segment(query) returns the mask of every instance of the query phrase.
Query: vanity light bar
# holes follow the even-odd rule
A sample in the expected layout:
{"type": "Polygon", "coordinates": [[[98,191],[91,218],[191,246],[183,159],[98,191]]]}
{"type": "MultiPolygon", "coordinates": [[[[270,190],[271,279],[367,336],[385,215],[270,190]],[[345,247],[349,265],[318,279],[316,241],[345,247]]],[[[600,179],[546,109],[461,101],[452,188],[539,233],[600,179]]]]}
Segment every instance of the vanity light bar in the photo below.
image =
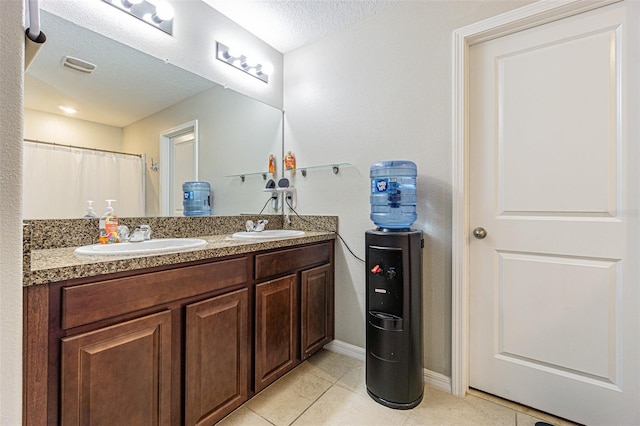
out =
{"type": "Polygon", "coordinates": [[[255,77],[268,84],[269,75],[272,71],[272,67],[269,63],[262,64],[258,63],[254,63],[244,54],[234,52],[227,46],[220,42],[217,42],[216,56],[218,60],[220,60],[246,73],[255,77]]]}
{"type": "Polygon", "coordinates": [[[165,0],[101,0],[161,30],[172,36],[174,12],[173,7],[165,0]]]}

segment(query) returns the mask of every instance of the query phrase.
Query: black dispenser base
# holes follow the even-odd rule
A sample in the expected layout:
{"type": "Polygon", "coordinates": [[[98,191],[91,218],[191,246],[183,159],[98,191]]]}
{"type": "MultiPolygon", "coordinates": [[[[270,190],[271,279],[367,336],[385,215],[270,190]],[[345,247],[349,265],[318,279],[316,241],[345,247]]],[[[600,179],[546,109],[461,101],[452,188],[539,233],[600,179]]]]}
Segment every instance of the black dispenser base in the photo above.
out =
{"type": "Polygon", "coordinates": [[[423,371],[422,312],[422,256],[423,240],[421,231],[392,231],[380,230],[366,231],[366,318],[366,390],[373,400],[385,406],[396,409],[412,409],[422,401],[424,388],[423,371]]]}
{"type": "Polygon", "coordinates": [[[414,401],[407,403],[398,403],[390,401],[384,400],[386,399],[381,398],[374,394],[367,388],[367,392],[372,399],[380,404],[390,408],[395,409],[406,410],[414,408],[419,405],[423,398],[423,393],[420,394],[419,398],[414,401]]]}

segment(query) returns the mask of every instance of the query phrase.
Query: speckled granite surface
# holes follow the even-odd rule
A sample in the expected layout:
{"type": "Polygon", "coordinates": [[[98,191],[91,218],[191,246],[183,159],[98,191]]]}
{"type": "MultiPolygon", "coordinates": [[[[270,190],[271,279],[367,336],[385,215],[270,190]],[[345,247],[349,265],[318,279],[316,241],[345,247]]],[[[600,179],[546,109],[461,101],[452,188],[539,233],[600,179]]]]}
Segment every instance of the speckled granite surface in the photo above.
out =
{"type": "Polygon", "coordinates": [[[31,269],[31,226],[27,224],[23,224],[23,279],[23,283],[27,283],[30,277],[31,269]]]}
{"type": "Polygon", "coordinates": [[[298,237],[262,240],[241,240],[230,237],[233,232],[244,230],[246,221],[250,219],[255,221],[259,217],[247,216],[212,216],[208,217],[140,218],[121,218],[119,222],[132,228],[143,223],[151,225],[154,238],[197,237],[208,241],[207,246],[194,250],[168,254],[113,256],[84,256],[73,254],[76,247],[97,242],[97,220],[76,219],[66,220],[29,221],[25,228],[25,243],[31,251],[25,251],[25,264],[29,263],[29,269],[25,271],[24,285],[35,285],[73,279],[182,263],[206,259],[334,239],[335,235],[332,231],[337,229],[337,216],[315,216],[291,217],[291,223],[283,226],[283,216],[260,216],[269,220],[268,229],[298,229],[306,231],[305,235],[298,237]]]}
{"type": "MultiPolygon", "coordinates": [[[[283,217],[279,215],[249,216],[236,216],[177,217],[153,217],[119,218],[119,225],[126,225],[132,232],[138,225],[147,224],[152,228],[152,238],[171,238],[194,237],[204,235],[226,234],[245,230],[245,224],[247,220],[267,219],[269,222],[266,229],[283,229],[283,217]]],[[[31,226],[31,234],[32,250],[46,249],[66,247],[75,247],[97,243],[99,235],[99,219],[59,219],[57,220],[34,220],[24,222],[31,226]]]]}

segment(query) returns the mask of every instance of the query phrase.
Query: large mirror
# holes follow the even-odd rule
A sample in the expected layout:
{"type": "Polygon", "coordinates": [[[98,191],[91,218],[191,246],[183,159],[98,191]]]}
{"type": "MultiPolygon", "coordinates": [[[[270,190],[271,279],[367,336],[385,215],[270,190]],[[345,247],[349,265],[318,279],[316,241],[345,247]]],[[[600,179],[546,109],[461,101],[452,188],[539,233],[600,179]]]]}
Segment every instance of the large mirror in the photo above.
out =
{"type": "Polygon", "coordinates": [[[274,213],[261,171],[266,171],[270,153],[280,157],[282,152],[282,111],[238,93],[42,10],[42,25],[47,41],[25,75],[25,116],[24,199],[25,219],[76,218],[84,216],[86,200],[93,200],[99,216],[106,206],[105,199],[116,199],[114,206],[120,216],[152,216],[180,214],[180,181],[189,180],[190,173],[197,173],[197,180],[209,182],[212,188],[212,214],[274,213]],[[73,107],[76,111],[74,115],[64,111],[60,107],[73,107]]]}

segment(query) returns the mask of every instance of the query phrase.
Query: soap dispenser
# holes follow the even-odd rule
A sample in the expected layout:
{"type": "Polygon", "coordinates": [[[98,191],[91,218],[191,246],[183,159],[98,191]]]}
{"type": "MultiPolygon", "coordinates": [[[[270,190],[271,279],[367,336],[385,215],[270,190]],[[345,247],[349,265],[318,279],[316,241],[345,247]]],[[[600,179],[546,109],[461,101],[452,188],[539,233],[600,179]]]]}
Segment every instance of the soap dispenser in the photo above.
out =
{"type": "Polygon", "coordinates": [[[87,200],[87,205],[85,215],[82,217],[88,219],[93,219],[98,218],[98,216],[93,207],[94,200],[87,200]]]}
{"type": "Polygon", "coordinates": [[[270,154],[268,164],[268,172],[275,175],[276,171],[276,160],[274,154],[270,154]]]}
{"type": "Polygon", "coordinates": [[[296,158],[292,151],[288,151],[287,155],[285,157],[285,170],[290,170],[292,171],[296,169],[296,158]]]}
{"type": "Polygon", "coordinates": [[[105,244],[116,243],[120,242],[118,235],[118,219],[111,204],[113,202],[117,200],[106,200],[107,204],[107,207],[104,213],[100,218],[99,225],[100,235],[99,240],[100,244],[105,244]]]}

